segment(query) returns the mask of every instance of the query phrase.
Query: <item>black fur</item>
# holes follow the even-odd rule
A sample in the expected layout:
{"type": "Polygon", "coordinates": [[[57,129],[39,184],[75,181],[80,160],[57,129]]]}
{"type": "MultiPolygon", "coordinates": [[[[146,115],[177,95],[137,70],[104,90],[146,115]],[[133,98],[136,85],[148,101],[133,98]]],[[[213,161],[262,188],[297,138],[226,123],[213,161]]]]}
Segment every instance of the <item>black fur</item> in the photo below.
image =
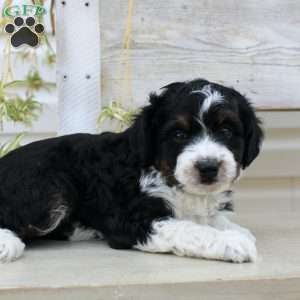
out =
{"type": "MultiPolygon", "coordinates": [[[[152,220],[173,216],[173,212],[165,200],[149,196],[141,191],[139,184],[142,170],[154,166],[168,178],[168,185],[177,184],[172,175],[177,157],[185,144],[176,142],[172,137],[174,118],[179,115],[187,116],[187,121],[192,124],[192,115],[199,111],[199,98],[190,95],[190,91],[201,88],[210,82],[201,79],[185,83],[174,83],[165,87],[161,95],[151,94],[150,104],[142,110],[131,127],[122,133],[106,133],[98,135],[77,134],[49,139],[32,143],[11,152],[0,160],[0,228],[12,229],[23,241],[42,237],[60,239],[68,238],[72,232],[74,224],[78,222],[83,226],[101,231],[112,248],[131,248],[135,243],[145,241],[151,230],[152,220]],[[65,216],[56,228],[50,232],[45,233],[59,215],[58,209],[65,209],[65,216]]],[[[226,103],[217,110],[227,109],[234,112],[239,116],[236,137],[230,142],[216,132],[216,138],[230,148],[243,168],[247,167],[257,155],[262,137],[260,123],[248,101],[235,90],[211,83],[212,87],[220,91],[225,97],[226,103]]],[[[216,111],[207,112],[205,122],[213,127],[216,111]]],[[[200,130],[191,125],[189,129],[191,137],[200,130]]]]}

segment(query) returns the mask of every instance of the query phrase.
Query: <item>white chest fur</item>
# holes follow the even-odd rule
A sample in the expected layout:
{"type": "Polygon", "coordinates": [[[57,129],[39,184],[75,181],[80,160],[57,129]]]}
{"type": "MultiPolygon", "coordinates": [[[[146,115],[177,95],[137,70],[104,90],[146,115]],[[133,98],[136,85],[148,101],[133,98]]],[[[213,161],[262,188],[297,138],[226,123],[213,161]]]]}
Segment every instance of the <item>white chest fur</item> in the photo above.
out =
{"type": "Polygon", "coordinates": [[[222,205],[230,200],[222,194],[215,195],[211,194],[196,195],[189,193],[187,193],[180,189],[175,187],[169,187],[166,183],[164,179],[158,171],[153,168],[151,171],[143,174],[140,181],[141,190],[151,196],[163,198],[170,203],[174,211],[176,218],[188,220],[192,220],[198,223],[204,224],[208,224],[208,219],[216,214],[222,205]]]}

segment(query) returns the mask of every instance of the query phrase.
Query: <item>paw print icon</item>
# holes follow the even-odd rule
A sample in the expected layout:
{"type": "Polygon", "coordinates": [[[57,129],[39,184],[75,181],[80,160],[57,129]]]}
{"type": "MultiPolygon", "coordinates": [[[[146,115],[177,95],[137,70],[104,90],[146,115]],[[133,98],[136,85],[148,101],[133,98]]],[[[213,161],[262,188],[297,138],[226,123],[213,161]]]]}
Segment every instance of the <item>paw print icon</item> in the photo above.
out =
{"type": "Polygon", "coordinates": [[[36,24],[35,18],[31,17],[27,17],[25,21],[24,18],[20,17],[16,17],[13,22],[14,23],[7,23],[4,29],[8,34],[11,34],[11,42],[12,46],[17,47],[22,46],[20,45],[26,44],[29,46],[33,47],[37,46],[39,42],[39,38],[38,34],[43,33],[44,31],[44,27],[41,23],[36,24]]]}

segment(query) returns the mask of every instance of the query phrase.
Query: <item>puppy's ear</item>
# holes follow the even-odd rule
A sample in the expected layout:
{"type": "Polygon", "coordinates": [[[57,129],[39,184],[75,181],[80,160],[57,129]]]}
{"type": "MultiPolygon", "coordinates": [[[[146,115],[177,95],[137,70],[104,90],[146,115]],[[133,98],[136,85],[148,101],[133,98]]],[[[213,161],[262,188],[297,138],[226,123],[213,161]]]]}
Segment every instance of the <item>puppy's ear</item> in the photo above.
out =
{"type": "Polygon", "coordinates": [[[244,134],[245,146],[242,161],[242,168],[244,169],[249,166],[252,162],[257,156],[259,154],[261,145],[263,138],[263,131],[261,127],[261,122],[257,116],[255,115],[255,111],[250,102],[246,98],[239,94],[238,101],[239,108],[240,118],[243,124],[244,130],[244,134]]]}
{"type": "Polygon", "coordinates": [[[164,93],[158,95],[152,92],[149,99],[150,104],[144,107],[141,111],[136,117],[134,122],[130,129],[131,139],[131,143],[134,151],[138,153],[140,161],[142,167],[148,167],[154,164],[155,155],[156,149],[157,125],[157,109],[161,106],[164,97],[164,93]]]}

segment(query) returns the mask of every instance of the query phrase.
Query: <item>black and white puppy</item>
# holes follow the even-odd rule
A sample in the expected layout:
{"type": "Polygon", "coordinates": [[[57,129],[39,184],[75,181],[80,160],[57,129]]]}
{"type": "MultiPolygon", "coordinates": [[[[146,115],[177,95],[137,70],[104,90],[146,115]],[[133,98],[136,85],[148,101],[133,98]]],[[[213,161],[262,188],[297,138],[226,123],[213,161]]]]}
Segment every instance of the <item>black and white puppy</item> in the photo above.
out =
{"type": "Polygon", "coordinates": [[[229,221],[223,212],[231,209],[230,188],[240,175],[242,169],[248,167],[258,154],[262,137],[260,123],[247,99],[234,90],[202,79],[192,81],[173,83],[163,88],[161,94],[150,94],[150,104],[142,109],[131,127],[121,133],[104,133],[99,135],[77,134],[49,139],[28,144],[8,154],[0,160],[0,261],[4,262],[13,260],[21,256],[27,241],[38,238],[80,240],[103,236],[112,248],[123,249],[133,248],[150,252],[171,252],[181,256],[188,256],[237,262],[255,261],[257,255],[254,236],[246,229],[229,221]]]}

